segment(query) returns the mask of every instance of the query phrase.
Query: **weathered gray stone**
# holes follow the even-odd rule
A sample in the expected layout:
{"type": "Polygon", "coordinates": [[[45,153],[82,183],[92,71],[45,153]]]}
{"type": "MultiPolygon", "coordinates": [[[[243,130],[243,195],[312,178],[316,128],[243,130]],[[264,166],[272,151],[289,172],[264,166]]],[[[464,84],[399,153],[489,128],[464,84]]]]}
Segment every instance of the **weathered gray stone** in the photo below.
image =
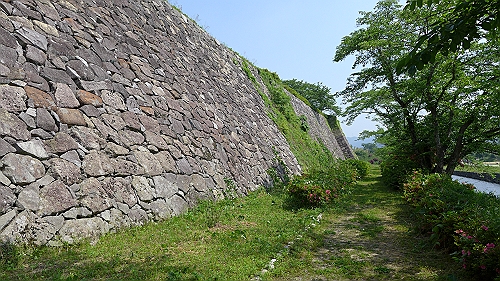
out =
{"type": "Polygon", "coordinates": [[[66,124],[71,125],[75,125],[86,126],[87,124],[83,115],[81,111],[77,109],[65,108],[58,108],[56,112],[60,119],[60,122],[66,124]]]}
{"type": "Polygon", "coordinates": [[[1,138],[0,139],[0,157],[1,157],[8,153],[15,152],[16,152],[16,149],[11,145],[7,142],[1,138]]]}
{"type": "Polygon", "coordinates": [[[88,209],[85,207],[75,207],[63,213],[62,216],[67,219],[74,219],[79,218],[90,217],[92,214],[92,212],[88,209]]]}
{"type": "Polygon", "coordinates": [[[111,160],[102,152],[96,150],[92,150],[89,154],[85,156],[82,166],[83,171],[88,175],[92,177],[104,176],[112,174],[114,171],[111,160]]]}
{"type": "Polygon", "coordinates": [[[25,210],[17,215],[3,230],[0,234],[0,241],[8,241],[14,243],[21,241],[30,237],[25,237],[25,231],[28,226],[32,224],[36,221],[36,216],[31,212],[25,210]]]}
{"type": "Polygon", "coordinates": [[[10,188],[4,186],[0,186],[0,215],[5,213],[9,211],[14,204],[16,200],[16,197],[10,188]]]}
{"type": "Polygon", "coordinates": [[[43,35],[33,30],[29,29],[25,27],[23,27],[15,31],[19,34],[29,42],[39,48],[45,51],[47,51],[47,47],[48,43],[46,37],[43,35]]]}
{"type": "Polygon", "coordinates": [[[190,186],[192,186],[197,192],[206,193],[208,192],[207,183],[205,178],[198,174],[193,174],[191,177],[191,181],[190,186]]]}
{"type": "Polygon", "coordinates": [[[50,113],[49,112],[49,111],[44,108],[37,108],[36,123],[37,126],[42,129],[46,131],[58,132],[58,128],[54,119],[50,113]]]}
{"type": "Polygon", "coordinates": [[[108,142],[106,146],[105,151],[113,156],[127,155],[129,154],[129,150],[112,142],[108,142]]]}
{"type": "Polygon", "coordinates": [[[182,158],[178,160],[177,159],[176,163],[178,170],[183,174],[191,175],[193,173],[193,169],[186,158],[182,158]]]}
{"type": "Polygon", "coordinates": [[[147,221],[148,219],[147,213],[144,210],[140,209],[131,209],[128,214],[129,217],[132,223],[134,223],[137,225],[141,225],[147,221]]]}
{"type": "Polygon", "coordinates": [[[171,217],[171,209],[164,199],[160,199],[154,201],[149,204],[150,209],[156,219],[161,220],[166,219],[171,217]]]}
{"type": "Polygon", "coordinates": [[[145,131],[145,135],[146,141],[147,143],[156,147],[161,150],[167,150],[168,148],[168,144],[167,144],[162,136],[156,133],[149,131],[145,131]]]}
{"type": "Polygon", "coordinates": [[[18,112],[26,110],[26,102],[27,96],[25,91],[23,88],[6,85],[0,85],[0,108],[3,108],[10,112],[18,112]]]}
{"type": "Polygon", "coordinates": [[[138,176],[133,176],[132,179],[132,183],[131,181],[132,186],[135,190],[140,200],[146,202],[153,200],[155,192],[154,188],[150,185],[149,181],[146,177],[138,176]]]}
{"type": "Polygon", "coordinates": [[[2,184],[6,186],[8,186],[12,183],[11,182],[0,170],[0,184],[2,184]]]}
{"type": "Polygon", "coordinates": [[[4,228],[6,226],[14,219],[16,215],[16,211],[14,210],[12,210],[2,215],[0,215],[0,230],[1,232],[4,228]]]}
{"type": "Polygon", "coordinates": [[[56,179],[61,180],[65,184],[69,186],[73,184],[81,182],[81,173],[80,168],[76,165],[64,159],[60,158],[53,158],[49,160],[50,166],[48,170],[49,174],[56,179]]]}
{"type": "Polygon", "coordinates": [[[88,81],[91,81],[95,79],[95,75],[91,68],[89,66],[87,62],[80,60],[72,60],[67,63],[67,68],[71,70],[70,71],[74,73],[75,77],[73,78],[78,79],[80,79],[88,81]]]}
{"type": "Polygon", "coordinates": [[[15,49],[3,46],[1,46],[0,51],[0,63],[5,65],[8,67],[14,67],[18,57],[18,55],[15,49]]]}
{"type": "Polygon", "coordinates": [[[181,197],[177,195],[175,195],[170,198],[166,200],[167,205],[169,205],[172,210],[172,214],[176,216],[181,214],[185,212],[188,208],[188,205],[186,201],[181,197]]]}
{"type": "MultiPolygon", "coordinates": [[[[19,115],[19,118],[23,121],[25,122],[28,127],[28,128],[32,129],[36,127],[36,123],[34,118],[25,112],[21,112],[19,115]]],[[[35,111],[36,113],[36,110],[35,111]]]]}
{"type": "Polygon", "coordinates": [[[86,116],[91,117],[99,117],[103,112],[97,109],[95,106],[91,105],[83,105],[80,109],[86,116]]]}
{"type": "Polygon", "coordinates": [[[27,60],[40,65],[44,65],[47,58],[47,56],[44,52],[37,48],[30,45],[27,46],[26,56],[27,60]]]}
{"type": "Polygon", "coordinates": [[[82,166],[82,163],[78,154],[76,150],[72,150],[65,153],[60,156],[61,158],[66,160],[74,164],[79,168],[82,166]]]}
{"type": "Polygon", "coordinates": [[[37,211],[40,207],[40,195],[39,188],[35,186],[31,185],[30,185],[26,187],[19,193],[18,197],[17,204],[21,205],[23,209],[33,211],[37,211]]]}
{"type": "Polygon", "coordinates": [[[38,159],[28,156],[11,153],[9,153],[2,158],[1,162],[3,165],[2,171],[4,175],[8,177],[13,183],[18,184],[28,184],[33,182],[42,177],[45,173],[45,169],[42,163],[38,159]]]}
{"type": "Polygon", "coordinates": [[[172,174],[167,174],[163,177],[164,176],[157,176],[153,177],[154,184],[155,190],[155,195],[157,198],[161,198],[168,199],[178,192],[179,189],[177,183],[177,179],[176,175],[172,174]]]}
{"type": "Polygon", "coordinates": [[[118,177],[114,178],[106,178],[103,182],[103,188],[112,194],[115,200],[115,201],[119,202],[124,203],[130,207],[133,207],[137,202],[137,198],[131,184],[131,178],[125,178],[118,177]]]}
{"type": "Polygon", "coordinates": [[[19,151],[23,153],[28,154],[35,157],[39,159],[45,159],[49,157],[49,156],[45,149],[43,142],[40,140],[30,140],[32,141],[23,142],[19,142],[15,144],[19,151]]]}
{"type": "Polygon", "coordinates": [[[98,213],[103,211],[112,207],[115,202],[110,191],[105,190],[102,185],[100,181],[95,178],[89,178],[80,183],[80,191],[77,193],[80,198],[80,202],[82,206],[86,207],[94,213],[98,213]]]}
{"type": "Polygon", "coordinates": [[[121,117],[126,124],[127,127],[133,130],[138,131],[142,131],[145,129],[144,128],[140,122],[138,117],[136,113],[129,111],[127,111],[120,114],[121,117]]]}
{"type": "Polygon", "coordinates": [[[60,133],[56,133],[53,139],[45,141],[44,142],[46,149],[49,153],[58,153],[56,154],[64,153],[71,150],[75,150],[79,148],[78,144],[69,134],[62,132],[58,132],[60,133]]]}
{"type": "Polygon", "coordinates": [[[32,137],[35,138],[39,138],[43,140],[47,140],[52,138],[53,136],[48,132],[40,128],[38,128],[30,131],[32,137]]]}
{"type": "Polygon", "coordinates": [[[9,32],[3,28],[0,28],[0,45],[15,49],[17,46],[17,41],[15,37],[9,32]]]}
{"type": "Polygon", "coordinates": [[[104,91],[106,90],[102,91],[101,97],[104,103],[105,104],[117,110],[124,111],[128,110],[127,109],[122,96],[118,93],[116,92],[104,91]]]}
{"type": "Polygon", "coordinates": [[[76,108],[80,106],[79,102],[76,98],[72,90],[67,84],[61,83],[56,83],[56,90],[54,95],[55,97],[56,104],[58,107],[69,108],[76,108]]]}
{"type": "Polygon", "coordinates": [[[47,216],[49,217],[44,217],[36,221],[36,228],[33,229],[31,234],[32,240],[35,245],[44,245],[54,237],[57,232],[61,229],[64,223],[64,217],[60,216],[47,216]]]}
{"type": "Polygon", "coordinates": [[[150,176],[154,176],[159,175],[163,172],[163,168],[158,160],[153,154],[148,151],[134,151],[133,154],[137,160],[138,162],[144,169],[145,174],[150,176]]]}
{"type": "Polygon", "coordinates": [[[43,216],[48,215],[52,215],[60,213],[69,209],[76,206],[77,202],[70,192],[67,186],[60,180],[56,180],[50,184],[40,189],[40,208],[38,213],[43,216]]]}
{"type": "Polygon", "coordinates": [[[120,116],[108,114],[103,114],[101,116],[103,120],[107,125],[111,127],[117,131],[119,131],[125,128],[126,124],[122,118],[120,116]]]}
{"type": "Polygon", "coordinates": [[[60,238],[63,242],[70,243],[74,243],[84,238],[96,238],[110,231],[110,226],[102,219],[98,217],[94,217],[92,218],[86,218],[74,220],[69,220],[65,222],[63,226],[59,231],[60,238]]]}
{"type": "Polygon", "coordinates": [[[155,154],[156,159],[157,158],[161,165],[164,171],[169,172],[177,173],[178,170],[175,161],[168,151],[159,151],[161,152],[155,154]]]}
{"type": "Polygon", "coordinates": [[[85,148],[89,150],[100,150],[102,144],[102,146],[106,145],[106,140],[105,140],[97,135],[94,130],[91,129],[87,127],[77,126],[73,126],[70,131],[70,135],[79,143],[85,148]]]}
{"type": "Polygon", "coordinates": [[[118,159],[111,159],[111,161],[114,171],[115,175],[119,176],[140,175],[144,174],[144,168],[139,165],[138,164],[121,158],[116,158],[118,159]]]}
{"type": "Polygon", "coordinates": [[[15,115],[8,112],[5,108],[0,108],[0,136],[7,136],[12,137],[19,140],[27,140],[30,138],[30,134],[25,123],[15,115]]]}
{"type": "Polygon", "coordinates": [[[138,132],[127,130],[126,129],[119,132],[119,139],[121,143],[125,146],[130,148],[131,147],[135,145],[139,145],[143,143],[145,139],[143,134],[142,134],[138,132]]]}
{"type": "Polygon", "coordinates": [[[110,89],[110,86],[104,81],[97,82],[91,81],[81,81],[81,84],[84,90],[90,92],[98,90],[101,90],[110,89]]]}

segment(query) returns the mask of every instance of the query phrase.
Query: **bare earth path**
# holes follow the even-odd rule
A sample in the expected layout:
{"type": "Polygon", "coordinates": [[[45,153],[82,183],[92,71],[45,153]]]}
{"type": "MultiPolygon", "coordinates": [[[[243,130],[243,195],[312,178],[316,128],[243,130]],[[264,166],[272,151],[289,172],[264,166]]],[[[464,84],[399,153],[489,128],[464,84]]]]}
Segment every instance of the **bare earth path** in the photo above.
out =
{"type": "Polygon", "coordinates": [[[378,176],[379,171],[374,171],[376,175],[371,175],[360,183],[353,192],[347,197],[343,207],[326,211],[323,215],[323,221],[314,231],[313,235],[320,241],[320,246],[314,250],[312,257],[313,268],[296,272],[290,272],[290,276],[285,280],[309,281],[330,280],[470,280],[460,272],[458,266],[446,253],[434,250],[425,237],[414,232],[411,226],[411,215],[407,206],[401,197],[401,193],[384,187],[378,176]]]}

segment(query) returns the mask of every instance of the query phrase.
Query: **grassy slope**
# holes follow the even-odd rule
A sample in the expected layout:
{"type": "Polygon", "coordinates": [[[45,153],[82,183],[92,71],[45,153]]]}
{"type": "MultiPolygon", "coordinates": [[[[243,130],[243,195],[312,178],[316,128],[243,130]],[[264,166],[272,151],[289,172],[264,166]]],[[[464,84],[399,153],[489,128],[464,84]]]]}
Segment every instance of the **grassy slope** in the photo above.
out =
{"type": "MultiPolygon", "coordinates": [[[[161,223],[152,223],[105,236],[94,245],[89,243],[59,248],[32,248],[18,249],[20,254],[9,263],[4,262],[0,269],[0,280],[247,280],[261,273],[264,268],[271,269],[268,273],[262,275],[263,280],[311,280],[316,277],[320,280],[364,280],[368,279],[445,280],[447,275],[459,272],[457,265],[445,254],[430,249],[426,239],[411,232],[411,217],[399,194],[382,186],[379,180],[378,170],[373,174],[358,184],[353,192],[327,208],[300,210],[292,209],[286,196],[258,191],[247,197],[213,203],[206,202],[186,214],[161,223]],[[305,230],[317,222],[313,219],[321,212],[323,220],[318,226],[305,230]],[[272,270],[269,265],[273,257],[277,259],[272,270]],[[293,246],[285,248],[292,240],[293,246]]],[[[468,280],[463,276],[457,276],[462,280],[468,280]]]]}

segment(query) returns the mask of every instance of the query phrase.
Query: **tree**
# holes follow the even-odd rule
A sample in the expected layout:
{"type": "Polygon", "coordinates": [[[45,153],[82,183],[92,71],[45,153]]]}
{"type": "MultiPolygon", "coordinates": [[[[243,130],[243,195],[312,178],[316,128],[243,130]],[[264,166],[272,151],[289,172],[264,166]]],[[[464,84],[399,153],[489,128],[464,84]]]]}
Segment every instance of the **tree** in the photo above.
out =
{"type": "MultiPolygon", "coordinates": [[[[430,29],[433,16],[428,10],[411,11],[402,9],[396,0],[385,0],[378,3],[373,12],[362,12],[357,21],[359,29],[344,37],[335,54],[334,61],[340,61],[353,54],[356,58],[353,68],[363,68],[350,76],[345,89],[337,94],[348,105],[343,114],[351,121],[362,113],[367,113],[387,129],[382,133],[385,145],[399,152],[404,152],[405,156],[415,161],[419,167],[429,171],[452,173],[461,158],[474,151],[499,151],[499,145],[494,141],[500,134],[500,91],[497,78],[500,59],[498,48],[490,41],[473,43],[468,51],[451,53],[447,56],[439,54],[412,77],[397,71],[398,64],[412,49],[419,40],[420,31],[430,29]]],[[[447,3],[436,8],[436,10],[447,9],[447,3]]]]}
{"type": "Polygon", "coordinates": [[[318,111],[326,113],[332,115],[330,114],[341,112],[336,104],[335,97],[331,93],[331,89],[319,82],[315,84],[307,83],[309,82],[299,81],[295,79],[282,81],[284,84],[289,87],[296,91],[296,92],[307,100],[312,108],[318,111]]]}
{"type": "Polygon", "coordinates": [[[401,60],[398,66],[398,71],[406,70],[413,75],[417,69],[422,70],[423,66],[435,60],[437,54],[440,53],[446,56],[449,52],[454,52],[460,49],[467,50],[475,40],[486,37],[490,33],[495,38],[500,27],[500,0],[471,0],[449,1],[453,4],[445,9],[439,9],[441,0],[427,0],[425,6],[423,0],[408,0],[405,9],[415,11],[417,7],[421,9],[427,9],[430,11],[432,23],[427,29],[421,31],[420,36],[412,50],[408,55],[401,60]]]}

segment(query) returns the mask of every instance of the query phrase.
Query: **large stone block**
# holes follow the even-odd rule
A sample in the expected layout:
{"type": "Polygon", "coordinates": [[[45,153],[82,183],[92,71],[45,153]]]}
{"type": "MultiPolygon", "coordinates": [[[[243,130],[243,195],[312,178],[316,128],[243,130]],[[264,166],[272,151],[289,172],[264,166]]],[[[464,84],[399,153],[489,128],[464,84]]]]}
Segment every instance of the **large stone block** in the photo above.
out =
{"type": "Polygon", "coordinates": [[[71,208],[77,206],[77,201],[72,195],[68,188],[61,180],[57,180],[44,187],[40,189],[40,208],[38,212],[41,216],[58,214],[71,208]]]}
{"type": "Polygon", "coordinates": [[[0,85],[0,108],[4,108],[10,112],[18,112],[26,110],[26,101],[27,97],[26,93],[24,89],[20,87],[11,86],[7,85],[0,85]]]}
{"type": "Polygon", "coordinates": [[[17,154],[13,153],[9,153],[2,158],[1,162],[3,165],[2,171],[4,175],[8,177],[13,183],[22,185],[31,183],[44,176],[45,174],[45,168],[43,164],[37,159],[30,156],[17,154]]]}
{"type": "Polygon", "coordinates": [[[83,171],[89,176],[94,177],[109,175],[114,172],[114,167],[112,166],[112,162],[110,158],[105,154],[101,152],[96,150],[92,150],[89,154],[85,156],[82,166],[83,171]]]}
{"type": "Polygon", "coordinates": [[[80,189],[77,194],[79,196],[81,205],[88,208],[94,214],[102,212],[110,208],[114,205],[115,201],[112,197],[112,193],[104,189],[100,181],[95,178],[89,178],[80,183],[80,189]]]}
{"type": "Polygon", "coordinates": [[[27,140],[30,138],[30,134],[25,123],[14,114],[7,111],[8,110],[0,107],[0,136],[8,136],[20,140],[27,140]]]}
{"type": "Polygon", "coordinates": [[[96,238],[110,231],[110,225],[102,219],[98,217],[94,217],[92,218],[86,218],[74,220],[67,220],[59,231],[59,235],[62,242],[71,243],[77,242],[83,238],[96,238]]]}

